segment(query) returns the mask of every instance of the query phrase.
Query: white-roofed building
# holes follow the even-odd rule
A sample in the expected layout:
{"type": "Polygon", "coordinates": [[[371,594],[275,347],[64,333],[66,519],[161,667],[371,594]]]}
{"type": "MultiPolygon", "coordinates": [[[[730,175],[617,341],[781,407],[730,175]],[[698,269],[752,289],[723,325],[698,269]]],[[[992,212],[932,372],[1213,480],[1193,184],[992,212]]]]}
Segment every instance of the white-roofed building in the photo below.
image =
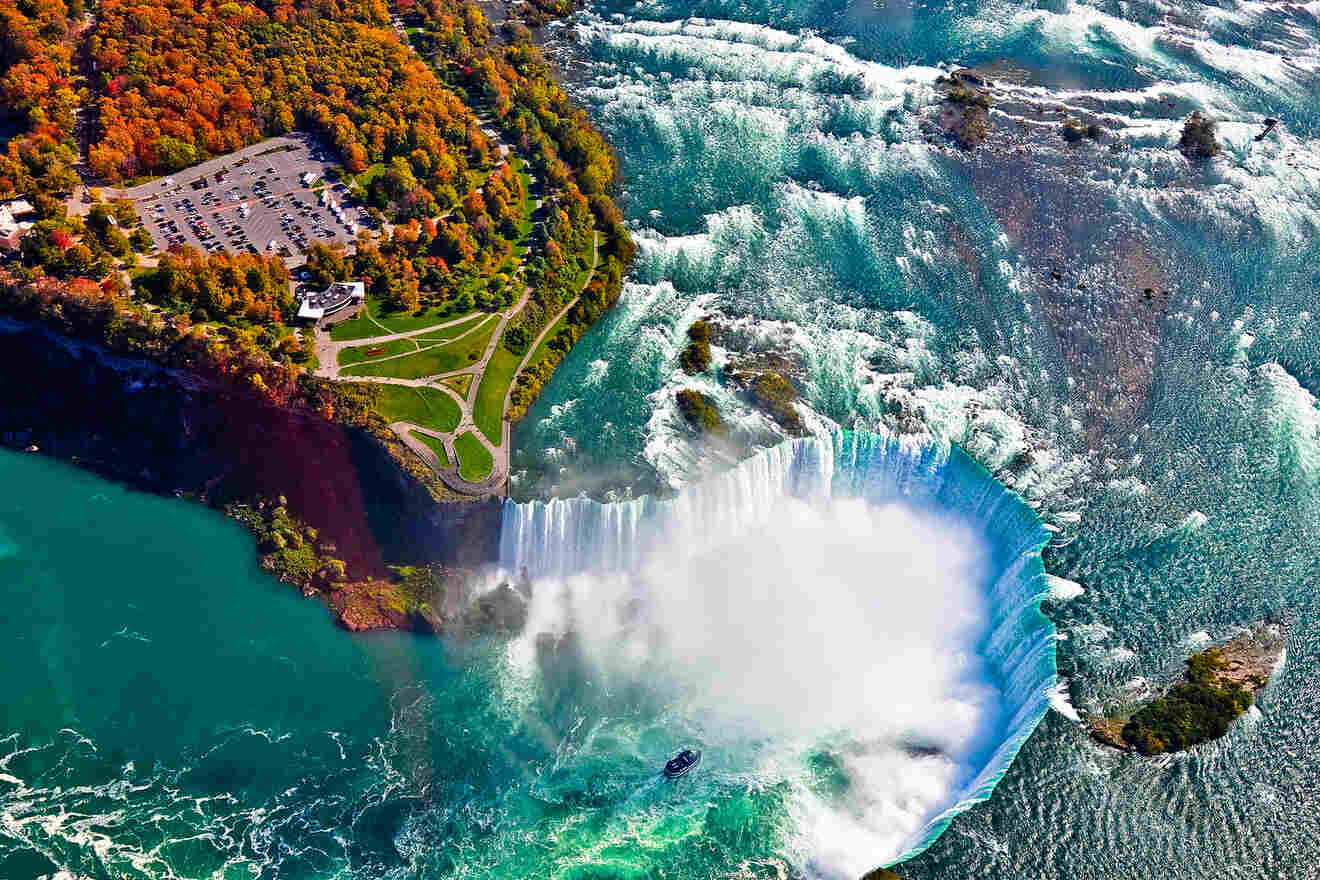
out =
{"type": "Polygon", "coordinates": [[[327,317],[356,310],[365,301],[365,287],[362,281],[334,282],[323,291],[308,293],[301,302],[297,315],[300,319],[318,322],[327,317]]]}
{"type": "Polygon", "coordinates": [[[33,206],[25,200],[20,199],[0,204],[0,250],[9,251],[17,250],[22,237],[35,223],[35,214],[33,206]]]}

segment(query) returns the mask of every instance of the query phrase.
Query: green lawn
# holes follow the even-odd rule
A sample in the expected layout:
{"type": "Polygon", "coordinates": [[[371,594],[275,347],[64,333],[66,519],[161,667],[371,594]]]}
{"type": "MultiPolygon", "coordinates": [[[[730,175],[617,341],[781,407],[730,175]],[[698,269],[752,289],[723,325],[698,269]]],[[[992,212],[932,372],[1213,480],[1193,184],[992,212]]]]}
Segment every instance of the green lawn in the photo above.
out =
{"type": "Polygon", "coordinates": [[[443,390],[432,388],[378,384],[372,386],[379,390],[375,410],[389,422],[407,421],[433,430],[445,432],[454,430],[459,424],[461,411],[457,403],[443,390]]]}
{"type": "Polygon", "coordinates": [[[472,374],[462,374],[442,379],[442,383],[454,389],[465,399],[471,385],[472,379],[472,374]]]}
{"type": "Polygon", "coordinates": [[[488,316],[484,313],[478,313],[470,318],[451,327],[440,328],[413,335],[411,338],[423,344],[445,341],[459,336],[475,327],[488,316]]]}
{"type": "Polygon", "coordinates": [[[561,317],[551,326],[550,331],[546,334],[528,362],[529,368],[538,364],[551,354],[549,343],[565,325],[568,319],[568,312],[561,317]]]}
{"type": "Polygon", "coordinates": [[[338,363],[341,367],[400,354],[417,350],[418,346],[413,340],[406,338],[385,343],[342,349],[338,354],[338,363]]]}
{"type": "Polygon", "coordinates": [[[501,345],[495,349],[482,378],[475,401],[473,415],[475,423],[492,443],[498,445],[502,442],[503,405],[507,391],[514,378],[520,358],[501,345]]]}
{"type": "Polygon", "coordinates": [[[521,197],[520,208],[520,220],[518,224],[518,232],[514,242],[514,255],[520,259],[528,252],[528,241],[533,228],[532,216],[535,206],[530,193],[530,175],[525,169],[525,164],[520,157],[511,154],[510,163],[518,178],[521,197]]]}
{"type": "Polygon", "coordinates": [[[493,467],[493,458],[490,452],[481,442],[475,433],[468,431],[455,438],[454,443],[455,451],[459,458],[459,473],[463,479],[474,483],[479,482],[489,476],[493,467]]]}
{"type": "Polygon", "coordinates": [[[424,344],[440,342],[457,337],[474,328],[487,316],[475,314],[473,317],[455,325],[424,332],[406,338],[379,344],[371,344],[343,349],[338,353],[338,365],[346,366],[396,355],[415,350],[424,344]]]}
{"type": "Polygon", "coordinates": [[[448,467],[450,464],[448,456],[442,441],[438,438],[420,432],[412,429],[409,433],[415,438],[431,449],[435,454],[439,462],[443,466],[448,467]]]}
{"type": "Polygon", "coordinates": [[[498,324],[498,317],[490,317],[482,327],[454,342],[425,349],[414,354],[380,361],[363,363],[340,371],[343,376],[377,376],[393,378],[414,379],[449,372],[473,365],[479,360],[498,324]]]}
{"type": "Polygon", "coordinates": [[[391,313],[384,311],[382,302],[372,297],[368,297],[359,318],[343,321],[332,326],[330,336],[333,341],[351,341],[376,336],[420,330],[461,317],[461,314],[449,314],[443,309],[431,307],[416,315],[391,313]],[[369,320],[368,315],[375,320],[369,320]]]}

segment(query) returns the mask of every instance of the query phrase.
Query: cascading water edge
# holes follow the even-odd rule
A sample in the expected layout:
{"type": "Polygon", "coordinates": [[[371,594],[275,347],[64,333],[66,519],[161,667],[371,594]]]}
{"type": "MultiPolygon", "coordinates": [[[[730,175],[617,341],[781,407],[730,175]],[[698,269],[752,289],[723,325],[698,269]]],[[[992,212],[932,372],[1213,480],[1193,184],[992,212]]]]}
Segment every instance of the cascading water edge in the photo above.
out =
{"type": "Polygon", "coordinates": [[[985,613],[973,644],[986,682],[997,693],[997,702],[962,754],[957,780],[923,818],[918,831],[905,835],[901,849],[884,855],[890,864],[914,857],[935,842],[958,814],[989,798],[1021,748],[1047,712],[1057,684],[1054,625],[1040,608],[1050,589],[1040,553],[1052,534],[1027,504],[955,445],[898,438],[892,435],[836,429],[812,437],[789,440],[755,454],[721,475],[685,488],[669,499],[644,497],[605,504],[584,497],[505,503],[501,533],[500,567],[509,572],[525,572],[532,582],[635,573],[653,566],[679,546],[685,554],[719,554],[725,537],[757,529],[783,514],[784,505],[796,500],[817,503],[846,499],[877,508],[894,505],[936,513],[979,533],[988,552],[976,583],[985,613]]]}

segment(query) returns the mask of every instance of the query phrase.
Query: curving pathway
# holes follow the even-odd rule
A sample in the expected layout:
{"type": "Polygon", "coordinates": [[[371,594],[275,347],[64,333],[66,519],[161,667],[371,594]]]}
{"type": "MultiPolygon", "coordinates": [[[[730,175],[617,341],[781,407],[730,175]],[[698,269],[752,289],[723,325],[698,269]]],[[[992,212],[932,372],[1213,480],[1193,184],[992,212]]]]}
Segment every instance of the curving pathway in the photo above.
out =
{"type": "MultiPolygon", "coordinates": [[[[320,365],[314,374],[334,381],[364,382],[440,389],[459,405],[460,421],[453,431],[443,432],[405,421],[390,423],[390,428],[408,448],[418,455],[449,488],[461,494],[477,497],[498,494],[506,486],[510,468],[511,424],[508,415],[513,385],[551,329],[581,298],[582,294],[593,279],[599,264],[599,233],[594,231],[592,265],[577,295],[547,322],[518,365],[503,400],[501,442],[493,444],[475,424],[474,410],[482,379],[510,321],[521,312],[530,298],[532,287],[526,286],[520,299],[506,310],[497,313],[498,323],[480,358],[462,369],[414,379],[367,376],[343,376],[337,358],[343,349],[375,345],[426,334],[471,320],[471,314],[429,327],[353,340],[332,341],[326,328],[316,328],[315,351],[320,365]],[[454,439],[466,432],[472,432],[493,457],[491,473],[479,482],[469,482],[460,476],[454,439]],[[448,466],[441,463],[432,449],[413,435],[413,431],[439,439],[451,462],[448,466]],[[464,375],[472,375],[467,394],[461,394],[442,380],[464,375]]],[[[415,350],[370,361],[376,363],[412,355],[430,348],[452,344],[489,325],[486,319],[453,338],[415,350]]]]}

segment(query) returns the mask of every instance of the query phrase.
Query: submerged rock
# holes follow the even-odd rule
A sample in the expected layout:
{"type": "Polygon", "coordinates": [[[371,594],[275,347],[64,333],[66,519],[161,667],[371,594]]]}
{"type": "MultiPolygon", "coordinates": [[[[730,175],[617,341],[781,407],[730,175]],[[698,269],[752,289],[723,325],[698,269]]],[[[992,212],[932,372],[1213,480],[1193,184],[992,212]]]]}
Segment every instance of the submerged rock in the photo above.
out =
{"type": "Polygon", "coordinates": [[[973,149],[982,143],[989,133],[989,109],[993,104],[993,99],[986,89],[966,84],[967,80],[960,76],[951,85],[937,120],[939,127],[965,149],[973,149]]]}

